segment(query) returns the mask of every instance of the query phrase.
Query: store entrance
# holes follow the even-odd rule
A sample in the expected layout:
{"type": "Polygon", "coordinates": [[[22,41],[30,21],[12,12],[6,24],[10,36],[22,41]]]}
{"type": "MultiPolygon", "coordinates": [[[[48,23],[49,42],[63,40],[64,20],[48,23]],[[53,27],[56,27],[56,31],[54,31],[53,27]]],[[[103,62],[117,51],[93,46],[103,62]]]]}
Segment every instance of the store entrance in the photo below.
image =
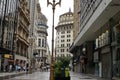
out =
{"type": "Polygon", "coordinates": [[[111,71],[110,65],[111,67],[110,62],[110,53],[105,53],[103,54],[102,55],[102,77],[105,78],[110,78],[110,69],[111,71]]]}

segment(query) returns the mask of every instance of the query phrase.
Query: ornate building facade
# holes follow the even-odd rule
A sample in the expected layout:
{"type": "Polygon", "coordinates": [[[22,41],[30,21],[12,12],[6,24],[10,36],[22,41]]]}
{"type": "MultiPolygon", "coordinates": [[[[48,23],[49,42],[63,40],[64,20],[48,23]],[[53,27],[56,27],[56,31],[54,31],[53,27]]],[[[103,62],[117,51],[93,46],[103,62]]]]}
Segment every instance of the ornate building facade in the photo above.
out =
{"type": "Polygon", "coordinates": [[[60,14],[59,21],[59,22],[55,29],[57,30],[56,35],[56,48],[55,46],[56,51],[55,49],[56,58],[61,57],[71,57],[72,55],[68,52],[69,48],[73,41],[73,14],[70,9],[69,12],[65,13],[61,15],[60,14]]]}
{"type": "Polygon", "coordinates": [[[28,2],[26,0],[22,1],[24,0],[1,0],[0,3],[0,29],[1,27],[0,36],[1,34],[0,41],[1,45],[0,50],[1,53],[0,54],[2,54],[0,59],[1,63],[2,63],[0,67],[1,67],[1,70],[6,71],[10,70],[9,69],[9,65],[18,65],[22,67],[25,66],[26,61],[28,56],[28,49],[29,43],[28,38],[29,32],[28,28],[29,30],[29,24],[30,24],[29,19],[29,15],[28,2]]]}
{"type": "MultiPolygon", "coordinates": [[[[29,66],[33,66],[31,70],[33,70],[35,69],[35,57],[37,54],[35,53],[37,53],[36,49],[37,45],[36,43],[37,37],[37,24],[38,10],[39,0],[29,0],[29,4],[30,14],[30,19],[29,32],[29,41],[30,43],[28,51],[29,55],[28,59],[29,57],[28,61],[29,60],[30,65],[29,63],[29,66]]],[[[41,8],[39,7],[40,12],[41,10],[41,8]]],[[[31,72],[33,71],[29,71],[31,72]]]]}
{"type": "Polygon", "coordinates": [[[17,9],[18,5],[17,7],[18,3],[18,0],[11,0],[13,1],[5,0],[1,0],[0,3],[0,71],[7,71],[10,69],[6,69],[4,68],[10,65],[10,64],[14,64],[14,53],[15,55],[14,50],[14,39],[15,35],[14,35],[17,24],[18,8],[17,9]]]}
{"type": "Polygon", "coordinates": [[[47,18],[40,12],[38,13],[38,17],[37,24],[38,22],[37,27],[37,48],[36,49],[38,54],[37,58],[38,57],[41,64],[44,65],[46,64],[47,56],[47,51],[48,53],[47,49],[48,51],[47,47],[48,49],[47,38],[48,35],[47,30],[48,26],[47,25],[47,18]]]}
{"type": "Polygon", "coordinates": [[[29,36],[29,24],[30,26],[29,13],[30,13],[29,10],[28,5],[28,1],[26,0],[22,1],[24,0],[19,0],[18,5],[18,16],[17,20],[18,18],[17,27],[15,31],[15,39],[14,37],[15,50],[14,50],[16,54],[15,55],[15,65],[18,65],[22,67],[25,66],[28,55],[29,40],[28,38],[29,36]]]}

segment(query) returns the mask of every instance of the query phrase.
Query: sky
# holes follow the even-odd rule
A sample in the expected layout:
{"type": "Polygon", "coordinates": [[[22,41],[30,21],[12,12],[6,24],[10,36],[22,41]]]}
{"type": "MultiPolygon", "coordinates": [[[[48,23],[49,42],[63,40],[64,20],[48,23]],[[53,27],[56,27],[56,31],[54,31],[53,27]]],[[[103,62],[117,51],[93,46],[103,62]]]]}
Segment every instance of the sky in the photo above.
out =
{"type": "MultiPolygon", "coordinates": [[[[47,32],[48,30],[48,35],[47,39],[50,50],[51,52],[51,50],[52,45],[51,47],[52,40],[52,25],[53,21],[52,23],[53,18],[52,20],[53,15],[52,10],[52,6],[50,5],[49,4],[47,8],[47,0],[39,0],[41,8],[41,12],[45,15],[48,20],[47,24],[49,28],[48,28],[47,32]]],[[[59,17],[60,15],[65,13],[69,11],[70,7],[72,12],[73,12],[73,0],[61,0],[61,6],[57,5],[56,4],[55,11],[54,25],[56,27],[58,23],[59,19],[59,17]]],[[[53,31],[55,31],[54,34],[54,39],[56,36],[56,30],[53,31]]],[[[53,0],[50,0],[48,1],[53,2],[53,0]]],[[[54,1],[59,2],[59,0],[56,0],[54,1]]],[[[54,41],[55,43],[55,38],[54,41]]]]}

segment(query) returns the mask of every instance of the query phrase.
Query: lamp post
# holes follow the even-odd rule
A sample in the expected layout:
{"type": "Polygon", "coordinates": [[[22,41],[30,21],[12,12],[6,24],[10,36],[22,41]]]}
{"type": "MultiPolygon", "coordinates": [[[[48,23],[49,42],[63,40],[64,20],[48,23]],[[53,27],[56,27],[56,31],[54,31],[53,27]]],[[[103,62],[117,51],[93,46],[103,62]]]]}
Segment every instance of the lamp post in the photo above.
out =
{"type": "Polygon", "coordinates": [[[32,73],[33,68],[32,70],[33,64],[32,62],[34,61],[32,60],[33,58],[33,40],[34,42],[33,37],[30,37],[29,41],[30,39],[30,51],[31,51],[29,56],[30,62],[29,69],[29,73],[32,74],[32,73]]]}
{"type": "Polygon", "coordinates": [[[50,0],[47,0],[47,6],[50,4],[52,6],[53,14],[53,19],[52,32],[52,54],[51,59],[50,72],[50,80],[54,80],[54,61],[53,57],[54,47],[54,17],[55,9],[56,5],[61,5],[61,0],[58,0],[60,1],[56,3],[55,0],[53,0],[52,4],[51,2],[48,1],[50,0]]]}

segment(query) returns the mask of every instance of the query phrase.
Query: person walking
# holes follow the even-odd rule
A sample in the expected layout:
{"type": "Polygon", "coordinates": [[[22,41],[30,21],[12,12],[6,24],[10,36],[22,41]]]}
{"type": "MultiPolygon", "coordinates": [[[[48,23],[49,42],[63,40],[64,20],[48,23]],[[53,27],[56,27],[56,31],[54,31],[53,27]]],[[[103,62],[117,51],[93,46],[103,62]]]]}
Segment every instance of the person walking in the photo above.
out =
{"type": "Polygon", "coordinates": [[[9,68],[9,72],[13,71],[12,70],[12,65],[10,63],[9,68]]]}
{"type": "Polygon", "coordinates": [[[26,67],[26,73],[28,73],[29,69],[29,64],[27,62],[26,67]]]}

